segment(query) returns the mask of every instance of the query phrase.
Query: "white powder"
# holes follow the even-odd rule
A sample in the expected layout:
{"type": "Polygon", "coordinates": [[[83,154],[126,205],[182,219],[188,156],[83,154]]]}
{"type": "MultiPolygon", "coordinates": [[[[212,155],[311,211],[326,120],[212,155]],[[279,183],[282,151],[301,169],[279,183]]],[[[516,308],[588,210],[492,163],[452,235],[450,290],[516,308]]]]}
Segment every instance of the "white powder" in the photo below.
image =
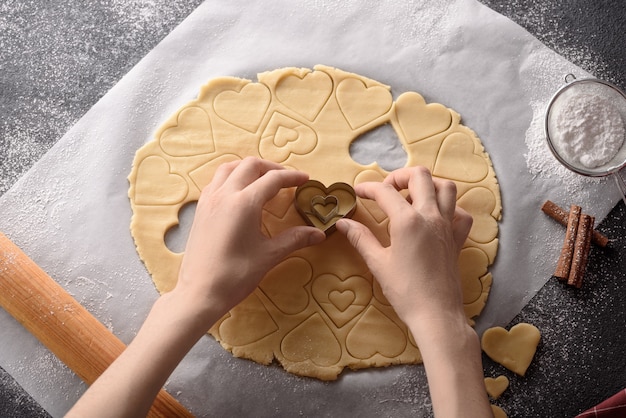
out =
{"type": "Polygon", "coordinates": [[[533,177],[549,181],[560,186],[553,190],[554,194],[550,197],[556,201],[560,199],[565,202],[570,202],[571,196],[576,196],[577,203],[585,207],[593,205],[593,201],[597,199],[597,194],[592,192],[605,183],[606,179],[602,177],[589,177],[578,174],[568,169],[553,156],[548,145],[544,127],[547,106],[553,93],[561,87],[564,79],[554,74],[562,74],[577,73],[577,78],[589,76],[581,73],[570,63],[550,50],[542,48],[534,51],[527,57],[527,66],[522,81],[524,89],[528,96],[533,115],[531,122],[525,134],[525,142],[528,150],[524,155],[529,172],[533,177]]]}
{"type": "Polygon", "coordinates": [[[562,100],[557,100],[552,110],[553,115],[550,119],[551,123],[551,138],[556,149],[569,161],[579,163],[588,168],[594,168],[608,163],[617,153],[623,144],[625,135],[625,128],[620,113],[609,100],[593,93],[574,91],[562,100]]]}

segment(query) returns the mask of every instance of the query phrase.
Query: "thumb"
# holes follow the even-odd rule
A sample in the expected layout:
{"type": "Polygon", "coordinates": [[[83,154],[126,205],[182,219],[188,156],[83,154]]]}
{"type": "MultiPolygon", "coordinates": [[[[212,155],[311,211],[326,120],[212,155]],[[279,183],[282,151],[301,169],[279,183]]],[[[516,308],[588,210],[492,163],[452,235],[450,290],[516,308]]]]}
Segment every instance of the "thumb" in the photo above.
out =
{"type": "Polygon", "coordinates": [[[353,220],[343,218],[336,223],[337,230],[346,236],[351,245],[356,249],[368,265],[375,262],[378,258],[378,254],[383,248],[378,240],[368,228],[362,224],[353,220]]]}

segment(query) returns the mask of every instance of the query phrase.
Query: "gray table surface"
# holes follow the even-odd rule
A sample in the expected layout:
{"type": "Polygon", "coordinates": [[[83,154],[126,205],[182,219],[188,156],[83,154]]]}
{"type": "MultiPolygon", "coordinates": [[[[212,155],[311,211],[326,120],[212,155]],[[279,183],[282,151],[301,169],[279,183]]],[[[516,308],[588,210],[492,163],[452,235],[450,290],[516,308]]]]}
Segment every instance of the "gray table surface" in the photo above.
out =
{"type": "MultiPolygon", "coordinates": [[[[199,4],[201,0],[97,1],[60,0],[54,2],[1,0],[0,6],[0,195],[9,189],[101,97],[128,71],[199,4]]],[[[565,288],[555,280],[550,280],[512,323],[524,321],[537,324],[544,332],[537,356],[524,380],[508,374],[512,386],[497,402],[513,417],[570,417],[597,403],[626,386],[626,310],[624,305],[626,261],[626,211],[621,201],[599,227],[616,239],[611,249],[592,252],[585,289],[576,292],[565,288]],[[567,321],[553,321],[555,311],[567,321]]],[[[514,0],[508,1],[480,0],[485,4],[521,25],[545,44],[569,60],[596,76],[626,89],[626,7],[623,0],[514,0]]],[[[47,415],[13,379],[10,375],[0,368],[0,417],[38,417],[47,415]]],[[[484,357],[486,374],[503,374],[502,369],[484,357]]]]}

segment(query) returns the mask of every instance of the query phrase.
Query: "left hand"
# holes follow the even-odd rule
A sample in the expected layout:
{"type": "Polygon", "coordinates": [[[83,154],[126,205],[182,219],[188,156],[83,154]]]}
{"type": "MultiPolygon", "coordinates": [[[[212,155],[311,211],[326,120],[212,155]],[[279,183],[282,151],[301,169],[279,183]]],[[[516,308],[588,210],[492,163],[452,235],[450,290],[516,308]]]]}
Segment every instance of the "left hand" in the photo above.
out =
{"type": "Polygon", "coordinates": [[[308,175],[302,172],[286,169],[275,163],[250,157],[243,160],[224,164],[219,167],[211,183],[204,188],[200,197],[184,255],[175,292],[185,291],[192,300],[210,304],[214,310],[216,306],[225,313],[240,302],[254,290],[267,272],[292,252],[303,247],[320,243],[325,239],[324,233],[316,228],[307,226],[294,226],[274,237],[269,237],[261,231],[263,206],[283,188],[298,186],[308,180],[308,175]]]}

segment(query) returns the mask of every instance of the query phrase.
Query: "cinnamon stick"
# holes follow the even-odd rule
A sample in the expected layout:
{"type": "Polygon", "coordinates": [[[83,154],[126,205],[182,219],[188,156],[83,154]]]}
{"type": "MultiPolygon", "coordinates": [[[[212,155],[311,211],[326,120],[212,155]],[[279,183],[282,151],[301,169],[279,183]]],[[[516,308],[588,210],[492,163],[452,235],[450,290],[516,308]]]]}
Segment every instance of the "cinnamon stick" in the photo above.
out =
{"type": "Polygon", "coordinates": [[[554,275],[561,280],[568,280],[570,273],[575,246],[579,222],[581,217],[581,207],[577,205],[572,205],[569,213],[564,242],[554,275]]]}
{"type": "Polygon", "coordinates": [[[595,218],[586,214],[581,214],[576,237],[573,257],[567,284],[577,288],[581,288],[590,250],[591,238],[595,218]]]}
{"type": "MultiPolygon", "coordinates": [[[[558,222],[564,226],[567,226],[569,214],[559,206],[549,200],[547,200],[542,206],[541,210],[553,219],[558,222]]],[[[601,233],[594,229],[592,232],[592,243],[599,246],[603,248],[607,246],[609,242],[609,238],[601,233]]]]}

